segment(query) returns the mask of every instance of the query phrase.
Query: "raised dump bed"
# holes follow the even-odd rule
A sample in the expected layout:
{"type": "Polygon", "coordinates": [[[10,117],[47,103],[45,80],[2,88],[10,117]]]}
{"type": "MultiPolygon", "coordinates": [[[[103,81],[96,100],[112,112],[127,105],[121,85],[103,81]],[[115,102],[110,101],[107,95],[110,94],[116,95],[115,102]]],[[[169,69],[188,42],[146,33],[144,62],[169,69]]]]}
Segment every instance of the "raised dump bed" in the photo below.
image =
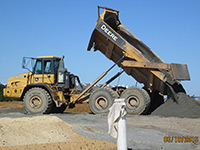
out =
{"type": "Polygon", "coordinates": [[[118,66],[122,68],[127,74],[132,76],[136,80],[140,83],[144,83],[144,88],[140,89],[135,87],[131,87],[131,88],[124,91],[121,96],[122,97],[126,98],[128,108],[127,108],[130,113],[137,114],[144,113],[150,103],[156,106],[155,102],[160,103],[155,100],[155,93],[159,93],[161,95],[165,95],[172,96],[176,100],[177,98],[176,93],[185,91],[180,83],[181,80],[190,80],[188,69],[186,64],[167,64],[147,46],[136,36],[130,31],[120,22],[119,17],[119,12],[115,10],[108,8],[104,7],[98,7],[99,11],[99,17],[97,21],[88,46],[88,51],[93,47],[94,51],[98,50],[102,52],[106,57],[116,63],[117,62],[118,66]],[[143,102],[145,106],[142,109],[137,111],[137,109],[143,102]],[[141,94],[143,95],[144,101],[138,100],[141,94]],[[104,12],[100,15],[100,9],[103,8],[104,12]]]}

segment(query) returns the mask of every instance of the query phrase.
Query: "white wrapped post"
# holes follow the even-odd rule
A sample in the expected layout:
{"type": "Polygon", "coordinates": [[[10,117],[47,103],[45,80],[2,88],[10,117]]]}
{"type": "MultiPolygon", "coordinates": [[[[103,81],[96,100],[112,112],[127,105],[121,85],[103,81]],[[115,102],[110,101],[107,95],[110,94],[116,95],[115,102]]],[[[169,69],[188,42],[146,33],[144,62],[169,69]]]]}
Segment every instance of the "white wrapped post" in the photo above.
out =
{"type": "Polygon", "coordinates": [[[126,110],[125,99],[115,99],[114,104],[110,107],[108,117],[108,133],[115,138],[117,138],[117,150],[127,150],[127,143],[126,126],[126,114],[127,114],[126,110]]]}

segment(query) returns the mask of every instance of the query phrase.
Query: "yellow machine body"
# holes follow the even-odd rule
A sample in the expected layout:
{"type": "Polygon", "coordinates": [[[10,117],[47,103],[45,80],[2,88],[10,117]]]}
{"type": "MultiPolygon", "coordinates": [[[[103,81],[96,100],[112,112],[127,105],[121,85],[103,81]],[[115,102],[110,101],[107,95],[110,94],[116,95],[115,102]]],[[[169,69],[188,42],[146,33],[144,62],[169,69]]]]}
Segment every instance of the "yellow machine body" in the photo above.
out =
{"type": "MultiPolygon", "coordinates": [[[[3,93],[5,97],[8,97],[16,99],[23,99],[23,97],[26,92],[29,88],[36,87],[41,87],[46,89],[51,95],[53,100],[59,105],[63,103],[70,103],[75,101],[79,94],[77,93],[76,89],[65,88],[69,91],[69,98],[67,101],[66,99],[63,95],[63,90],[59,90],[59,88],[55,83],[55,74],[48,73],[39,74],[31,72],[27,72],[29,73],[20,74],[12,77],[8,79],[8,82],[6,88],[4,88],[3,93]]],[[[60,60],[62,59],[61,57],[51,56],[43,56],[41,57],[37,57],[37,60],[42,59],[40,60],[51,59],[56,59],[60,60]]]]}
{"type": "Polygon", "coordinates": [[[12,77],[8,79],[8,82],[6,88],[5,87],[3,93],[5,97],[8,97],[20,99],[24,90],[24,89],[27,85],[28,83],[29,85],[28,81],[28,77],[32,76],[32,73],[23,73],[25,74],[20,74],[12,77]]]}

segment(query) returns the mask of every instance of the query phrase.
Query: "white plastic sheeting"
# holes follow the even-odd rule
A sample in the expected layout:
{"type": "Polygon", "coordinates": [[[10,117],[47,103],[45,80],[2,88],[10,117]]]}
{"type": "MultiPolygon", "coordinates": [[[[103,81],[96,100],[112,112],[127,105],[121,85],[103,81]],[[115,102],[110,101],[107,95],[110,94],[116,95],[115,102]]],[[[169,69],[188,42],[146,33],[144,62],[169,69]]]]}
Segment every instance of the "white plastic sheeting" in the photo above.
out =
{"type": "Polygon", "coordinates": [[[127,115],[126,107],[124,99],[115,99],[114,104],[110,107],[108,117],[108,132],[112,137],[117,138],[117,149],[120,150],[127,150],[127,142],[126,125],[126,113],[127,115]]]}

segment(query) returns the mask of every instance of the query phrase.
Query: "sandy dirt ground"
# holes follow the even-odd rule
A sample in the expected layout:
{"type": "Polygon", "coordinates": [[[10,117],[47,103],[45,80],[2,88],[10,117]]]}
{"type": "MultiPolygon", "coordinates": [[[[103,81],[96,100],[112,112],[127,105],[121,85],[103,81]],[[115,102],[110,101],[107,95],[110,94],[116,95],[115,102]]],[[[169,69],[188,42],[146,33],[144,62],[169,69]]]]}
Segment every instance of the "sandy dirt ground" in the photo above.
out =
{"type": "MultiPolygon", "coordinates": [[[[20,118],[0,118],[0,150],[33,150],[37,149],[44,150],[74,150],[78,149],[83,150],[89,150],[97,149],[101,150],[108,149],[116,149],[116,144],[111,142],[95,140],[90,138],[88,138],[81,136],[74,131],[73,130],[71,125],[54,116],[37,116],[39,117],[26,118],[28,117],[20,118]]],[[[0,102],[0,109],[14,109],[23,108],[23,102],[19,101],[15,102],[0,102]]],[[[77,104],[75,108],[71,109],[66,109],[65,112],[73,112],[80,113],[84,112],[91,113],[88,104],[77,104]]],[[[88,128],[88,130],[93,131],[92,129],[88,128]]]]}
{"type": "MultiPolygon", "coordinates": [[[[85,103],[81,104],[75,104],[77,105],[73,108],[69,108],[67,107],[65,111],[66,112],[82,113],[92,113],[89,107],[88,103],[85,103]]],[[[0,109],[12,109],[23,108],[24,106],[22,101],[14,101],[12,102],[0,102],[0,109]]]]}
{"type": "Polygon", "coordinates": [[[23,102],[21,101],[14,101],[12,102],[0,102],[0,109],[10,109],[23,108],[24,106],[23,107],[23,102]]]}
{"type": "Polygon", "coordinates": [[[89,107],[88,103],[85,103],[81,104],[76,104],[76,106],[74,108],[70,109],[71,108],[66,108],[65,112],[69,112],[80,113],[92,113],[92,112],[89,107]]]}
{"type": "MultiPolygon", "coordinates": [[[[33,150],[37,149],[46,150],[64,150],[68,149],[75,150],[99,150],[110,149],[114,150],[117,149],[116,143],[116,139],[111,138],[107,133],[107,116],[89,114],[90,112],[88,104],[82,104],[78,105],[73,109],[66,109],[64,114],[57,114],[33,116],[24,114],[18,110],[23,108],[23,102],[1,102],[0,105],[0,150],[26,150],[28,149],[33,150]],[[9,110],[4,112],[3,110],[9,110]]],[[[159,150],[161,149],[166,150],[170,149],[179,150],[185,149],[186,150],[200,150],[200,144],[199,140],[200,136],[200,130],[199,126],[200,122],[200,118],[185,118],[171,117],[149,116],[135,116],[127,115],[127,126],[128,148],[135,150],[159,150]],[[165,137],[184,137],[191,137],[197,137],[199,141],[195,142],[175,142],[175,139],[167,142],[163,141],[165,137]]]]}

